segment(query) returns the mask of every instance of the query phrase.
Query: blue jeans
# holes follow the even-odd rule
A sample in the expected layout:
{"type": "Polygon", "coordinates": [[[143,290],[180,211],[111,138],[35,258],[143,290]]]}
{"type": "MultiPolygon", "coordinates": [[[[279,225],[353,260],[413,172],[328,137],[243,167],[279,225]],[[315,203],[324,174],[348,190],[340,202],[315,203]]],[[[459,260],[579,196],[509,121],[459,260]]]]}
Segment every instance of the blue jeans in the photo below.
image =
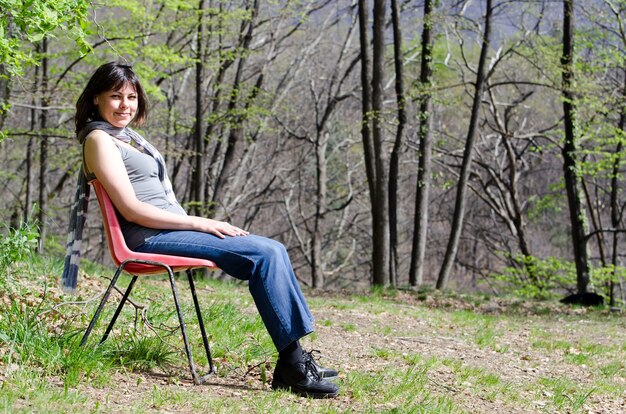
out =
{"type": "Polygon", "coordinates": [[[278,351],[313,331],[313,318],[309,310],[293,271],[286,249],[281,243],[264,237],[254,235],[219,238],[211,234],[193,231],[163,231],[149,239],[135,250],[139,252],[166,254],[206,259],[214,262],[226,273],[238,279],[248,281],[248,286],[263,322],[278,351]]]}

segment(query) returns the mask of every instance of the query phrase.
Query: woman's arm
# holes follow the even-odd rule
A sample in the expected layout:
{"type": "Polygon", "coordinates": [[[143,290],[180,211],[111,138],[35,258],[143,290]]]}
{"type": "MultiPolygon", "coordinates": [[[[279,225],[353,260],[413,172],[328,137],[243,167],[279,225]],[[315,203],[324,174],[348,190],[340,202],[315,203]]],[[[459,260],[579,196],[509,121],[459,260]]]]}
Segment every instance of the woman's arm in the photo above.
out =
{"type": "Polygon", "coordinates": [[[135,223],[145,227],[168,230],[195,230],[213,234],[221,238],[225,236],[232,236],[247,235],[247,232],[226,222],[219,221],[196,216],[189,216],[172,213],[138,200],[133,189],[121,156],[111,136],[100,130],[95,130],[87,136],[84,146],[85,162],[88,170],[94,173],[108,194],[116,208],[127,221],[135,223]]]}

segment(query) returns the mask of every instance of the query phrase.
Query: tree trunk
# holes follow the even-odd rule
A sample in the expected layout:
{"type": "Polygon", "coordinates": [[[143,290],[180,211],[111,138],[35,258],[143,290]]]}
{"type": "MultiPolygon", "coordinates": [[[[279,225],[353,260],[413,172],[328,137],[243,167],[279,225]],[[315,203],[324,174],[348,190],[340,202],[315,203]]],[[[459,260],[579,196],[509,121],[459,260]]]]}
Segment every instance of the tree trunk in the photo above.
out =
{"type": "Polygon", "coordinates": [[[418,138],[419,136],[419,154],[415,208],[414,229],[409,276],[409,285],[416,286],[423,284],[424,259],[426,248],[428,218],[429,212],[428,207],[431,176],[432,135],[431,128],[432,123],[431,104],[432,69],[432,22],[433,0],[425,0],[424,7],[424,19],[421,43],[420,87],[422,91],[420,97],[418,138]]]}
{"type": "MultiPolygon", "coordinates": [[[[615,156],[612,169],[610,191],[611,224],[613,229],[619,229],[622,218],[622,213],[618,200],[619,184],[620,166],[623,161],[623,146],[622,141],[619,141],[615,150],[615,156]]],[[[612,278],[609,282],[609,306],[615,306],[615,297],[614,289],[617,276],[617,267],[619,264],[620,249],[618,249],[619,236],[619,232],[614,232],[612,238],[612,247],[611,262],[613,266],[612,278]]],[[[622,107],[618,123],[618,130],[626,133],[626,107],[622,107]]],[[[624,83],[622,93],[622,101],[626,100],[626,67],[623,72],[624,76],[624,83]]]]}
{"type": "Polygon", "coordinates": [[[42,133],[40,143],[39,195],[38,199],[39,205],[38,216],[39,234],[38,253],[43,255],[44,251],[47,228],[46,220],[47,206],[47,190],[48,148],[48,138],[45,133],[47,126],[47,107],[49,104],[48,89],[48,68],[47,45],[47,37],[43,37],[41,52],[43,56],[41,63],[41,92],[42,96],[41,101],[40,129],[42,133]]]}
{"type": "Polygon", "coordinates": [[[403,62],[402,49],[402,38],[397,0],[391,0],[392,22],[393,28],[394,50],[395,86],[397,106],[397,124],[396,135],[394,145],[391,153],[389,171],[389,215],[390,237],[390,281],[393,286],[398,285],[398,224],[397,189],[399,170],[399,160],[400,152],[403,142],[404,131],[407,120],[405,107],[403,62]]]}
{"type": "MultiPolygon", "coordinates": [[[[26,183],[25,196],[23,211],[23,218],[22,220],[25,224],[28,220],[31,212],[32,203],[31,196],[33,193],[32,187],[33,183],[33,163],[34,141],[33,137],[29,136],[26,151],[26,175],[25,179],[26,183]]],[[[33,82],[33,88],[31,102],[32,107],[30,111],[30,131],[34,132],[36,128],[37,124],[36,98],[35,98],[38,87],[38,82],[39,68],[37,65],[34,69],[34,76],[35,82],[33,82]]],[[[39,50],[39,44],[36,47],[37,53],[39,50]]]]}
{"type": "Polygon", "coordinates": [[[316,176],[316,209],[312,237],[312,256],[311,260],[312,268],[312,284],[313,288],[322,288],[324,285],[324,269],[322,255],[322,223],[326,213],[327,197],[327,162],[326,158],[327,146],[327,133],[323,132],[323,125],[322,130],[318,129],[315,144],[316,176]]]}
{"type": "Polygon", "coordinates": [[[194,137],[194,161],[193,165],[190,198],[193,203],[191,207],[192,214],[198,215],[202,214],[204,190],[204,162],[204,151],[202,127],[203,123],[202,96],[202,90],[204,66],[203,59],[204,29],[204,0],[200,0],[198,6],[198,17],[196,35],[196,51],[195,74],[195,114],[194,137]]]}
{"type": "Polygon", "coordinates": [[[466,141],[460,175],[457,189],[454,212],[450,235],[442,266],[437,281],[436,288],[441,289],[445,288],[448,282],[451,270],[457,255],[458,247],[462,230],[467,199],[468,182],[472,166],[473,150],[478,123],[479,113],[485,81],[485,72],[491,27],[492,10],[492,0],[487,0],[486,12],[483,37],[476,78],[475,88],[469,126],[466,141]]]}
{"type": "Polygon", "coordinates": [[[562,89],[564,116],[564,125],[565,141],[562,149],[564,178],[570,215],[572,243],[577,275],[577,294],[586,294],[589,281],[589,265],[586,241],[587,225],[582,199],[578,169],[578,142],[575,129],[575,113],[576,109],[574,94],[572,90],[573,66],[573,0],[564,0],[563,33],[563,54],[561,59],[562,67],[562,89]]]}
{"type": "MultiPolygon", "coordinates": [[[[361,59],[361,97],[362,103],[361,110],[362,114],[361,129],[361,135],[363,144],[364,160],[369,191],[372,214],[372,222],[374,221],[377,196],[375,183],[376,179],[375,160],[374,162],[375,153],[371,135],[370,120],[370,114],[372,106],[372,101],[370,79],[369,45],[368,32],[368,0],[359,0],[358,5],[359,29],[359,35],[361,59]]],[[[372,252],[372,259],[374,256],[374,250],[372,252]]],[[[374,241],[372,248],[374,249],[374,241]]]]}
{"type": "Polygon", "coordinates": [[[384,144],[383,123],[383,100],[384,54],[385,6],[385,0],[374,0],[373,18],[374,16],[373,31],[372,89],[372,134],[374,150],[374,161],[376,173],[375,187],[376,191],[376,201],[373,211],[373,284],[384,286],[388,285],[390,281],[389,276],[389,205],[387,193],[387,177],[386,168],[387,156],[384,144]]]}

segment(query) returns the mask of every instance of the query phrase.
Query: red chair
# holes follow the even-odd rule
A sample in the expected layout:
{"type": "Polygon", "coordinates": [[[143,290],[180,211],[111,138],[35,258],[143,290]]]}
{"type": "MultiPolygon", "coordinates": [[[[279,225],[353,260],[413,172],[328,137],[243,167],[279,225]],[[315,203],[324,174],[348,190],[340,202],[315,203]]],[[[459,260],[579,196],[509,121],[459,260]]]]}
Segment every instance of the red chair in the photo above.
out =
{"type": "Polygon", "coordinates": [[[102,299],[81,341],[81,346],[85,344],[122,271],[129,273],[133,276],[113,317],[108,326],[100,343],[104,342],[108,337],[138,277],[141,276],[168,273],[187,355],[194,384],[203,384],[209,375],[215,373],[215,368],[213,362],[193,279],[191,270],[197,268],[204,268],[217,269],[216,264],[211,261],[193,258],[136,252],[130,250],[126,244],[120,226],[116,210],[106,191],[97,180],[92,180],[91,184],[95,191],[99,203],[107,238],[109,250],[114,263],[118,266],[117,270],[102,299]],[[200,377],[196,372],[181,309],[179,303],[174,276],[174,272],[186,270],[204,346],[207,356],[210,369],[207,375],[200,377]]]}

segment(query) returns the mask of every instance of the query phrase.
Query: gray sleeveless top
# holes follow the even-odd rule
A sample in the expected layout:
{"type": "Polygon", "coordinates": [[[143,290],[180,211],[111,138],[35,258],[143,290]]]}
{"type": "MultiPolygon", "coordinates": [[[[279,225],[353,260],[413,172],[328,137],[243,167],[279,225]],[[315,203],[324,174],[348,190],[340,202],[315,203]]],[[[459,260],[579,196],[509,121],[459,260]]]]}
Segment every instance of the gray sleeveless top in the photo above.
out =
{"type": "MultiPolygon", "coordinates": [[[[186,212],[179,206],[170,202],[167,197],[164,191],[163,186],[158,176],[158,166],[156,160],[149,155],[128,148],[118,143],[116,139],[113,139],[119,150],[132,186],[138,200],[176,214],[186,215],[186,212]]],[[[119,222],[126,242],[131,251],[141,245],[151,237],[162,231],[160,230],[147,228],[137,224],[127,221],[122,215],[118,213],[119,222]]]]}

